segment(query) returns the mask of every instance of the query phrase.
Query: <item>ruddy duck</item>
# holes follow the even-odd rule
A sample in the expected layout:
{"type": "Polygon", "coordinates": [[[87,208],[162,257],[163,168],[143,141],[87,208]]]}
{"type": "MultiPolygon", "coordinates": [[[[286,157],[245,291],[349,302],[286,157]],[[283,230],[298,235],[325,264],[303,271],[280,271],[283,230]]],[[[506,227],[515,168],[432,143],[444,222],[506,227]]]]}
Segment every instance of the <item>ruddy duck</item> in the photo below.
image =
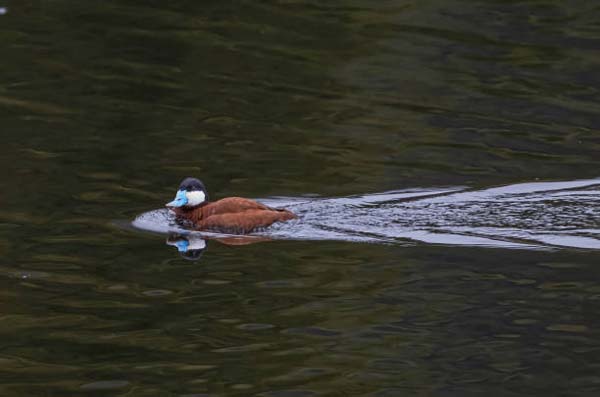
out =
{"type": "Polygon", "coordinates": [[[214,202],[209,202],[205,186],[199,179],[187,177],[181,182],[174,200],[166,204],[166,207],[173,211],[178,219],[189,222],[194,229],[235,234],[246,234],[259,229],[265,228],[276,222],[282,222],[298,218],[291,211],[284,209],[275,209],[246,198],[236,197],[225,198],[214,202]]]}

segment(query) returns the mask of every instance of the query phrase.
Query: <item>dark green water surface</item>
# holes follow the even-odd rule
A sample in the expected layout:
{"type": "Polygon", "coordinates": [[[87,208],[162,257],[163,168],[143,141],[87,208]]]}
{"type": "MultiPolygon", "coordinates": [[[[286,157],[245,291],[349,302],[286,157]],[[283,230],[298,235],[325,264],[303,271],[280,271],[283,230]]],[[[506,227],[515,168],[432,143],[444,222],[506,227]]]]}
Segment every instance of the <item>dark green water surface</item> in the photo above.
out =
{"type": "MultiPolygon", "coordinates": [[[[574,180],[600,177],[600,7],[595,1],[440,1],[294,0],[278,1],[0,0],[0,396],[265,396],[269,397],[364,396],[597,396],[600,392],[600,250],[570,248],[543,250],[444,245],[288,240],[233,247],[210,240],[199,261],[183,260],[161,235],[126,226],[138,215],[171,200],[183,176],[201,177],[213,198],[237,195],[257,198],[339,196],[403,189],[466,185],[479,188],[540,180],[574,180]]],[[[569,216],[588,231],[598,233],[598,195],[569,216]]],[[[452,217],[470,225],[469,216],[453,213],[452,217]]],[[[492,219],[484,227],[507,227],[492,219]]],[[[547,222],[539,213],[522,215],[547,222]]]]}

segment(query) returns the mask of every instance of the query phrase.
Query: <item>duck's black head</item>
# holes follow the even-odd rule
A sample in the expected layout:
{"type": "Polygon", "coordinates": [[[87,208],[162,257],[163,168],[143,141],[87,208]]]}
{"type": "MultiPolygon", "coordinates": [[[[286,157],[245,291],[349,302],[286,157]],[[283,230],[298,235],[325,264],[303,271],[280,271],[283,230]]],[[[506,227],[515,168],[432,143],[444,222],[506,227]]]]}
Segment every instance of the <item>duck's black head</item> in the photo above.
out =
{"type": "Polygon", "coordinates": [[[186,177],[181,183],[179,187],[174,200],[166,204],[167,207],[193,207],[198,206],[208,201],[208,195],[205,186],[200,180],[190,177],[186,177]]]}

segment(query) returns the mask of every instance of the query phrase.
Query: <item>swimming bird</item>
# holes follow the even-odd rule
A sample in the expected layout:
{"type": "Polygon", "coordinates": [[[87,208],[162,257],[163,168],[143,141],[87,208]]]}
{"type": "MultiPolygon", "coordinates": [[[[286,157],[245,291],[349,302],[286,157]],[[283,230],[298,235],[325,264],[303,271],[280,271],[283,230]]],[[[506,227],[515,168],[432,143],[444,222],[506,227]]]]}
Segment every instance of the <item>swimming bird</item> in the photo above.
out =
{"type": "Polygon", "coordinates": [[[288,210],[272,208],[252,200],[239,197],[229,197],[210,203],[204,184],[196,178],[188,177],[181,182],[174,200],[166,204],[166,207],[173,211],[178,219],[189,222],[194,229],[234,234],[246,234],[269,226],[276,222],[282,222],[298,218],[295,214],[288,210]]]}

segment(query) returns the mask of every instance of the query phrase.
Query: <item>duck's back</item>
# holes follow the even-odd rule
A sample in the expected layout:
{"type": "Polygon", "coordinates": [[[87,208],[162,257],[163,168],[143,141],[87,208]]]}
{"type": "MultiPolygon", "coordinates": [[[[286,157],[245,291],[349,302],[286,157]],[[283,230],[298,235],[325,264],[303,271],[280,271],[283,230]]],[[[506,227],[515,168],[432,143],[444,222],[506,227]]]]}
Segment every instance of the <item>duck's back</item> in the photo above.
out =
{"type": "Polygon", "coordinates": [[[230,197],[209,203],[202,208],[204,218],[216,215],[236,213],[252,210],[273,210],[272,208],[252,200],[240,197],[230,197]]]}

